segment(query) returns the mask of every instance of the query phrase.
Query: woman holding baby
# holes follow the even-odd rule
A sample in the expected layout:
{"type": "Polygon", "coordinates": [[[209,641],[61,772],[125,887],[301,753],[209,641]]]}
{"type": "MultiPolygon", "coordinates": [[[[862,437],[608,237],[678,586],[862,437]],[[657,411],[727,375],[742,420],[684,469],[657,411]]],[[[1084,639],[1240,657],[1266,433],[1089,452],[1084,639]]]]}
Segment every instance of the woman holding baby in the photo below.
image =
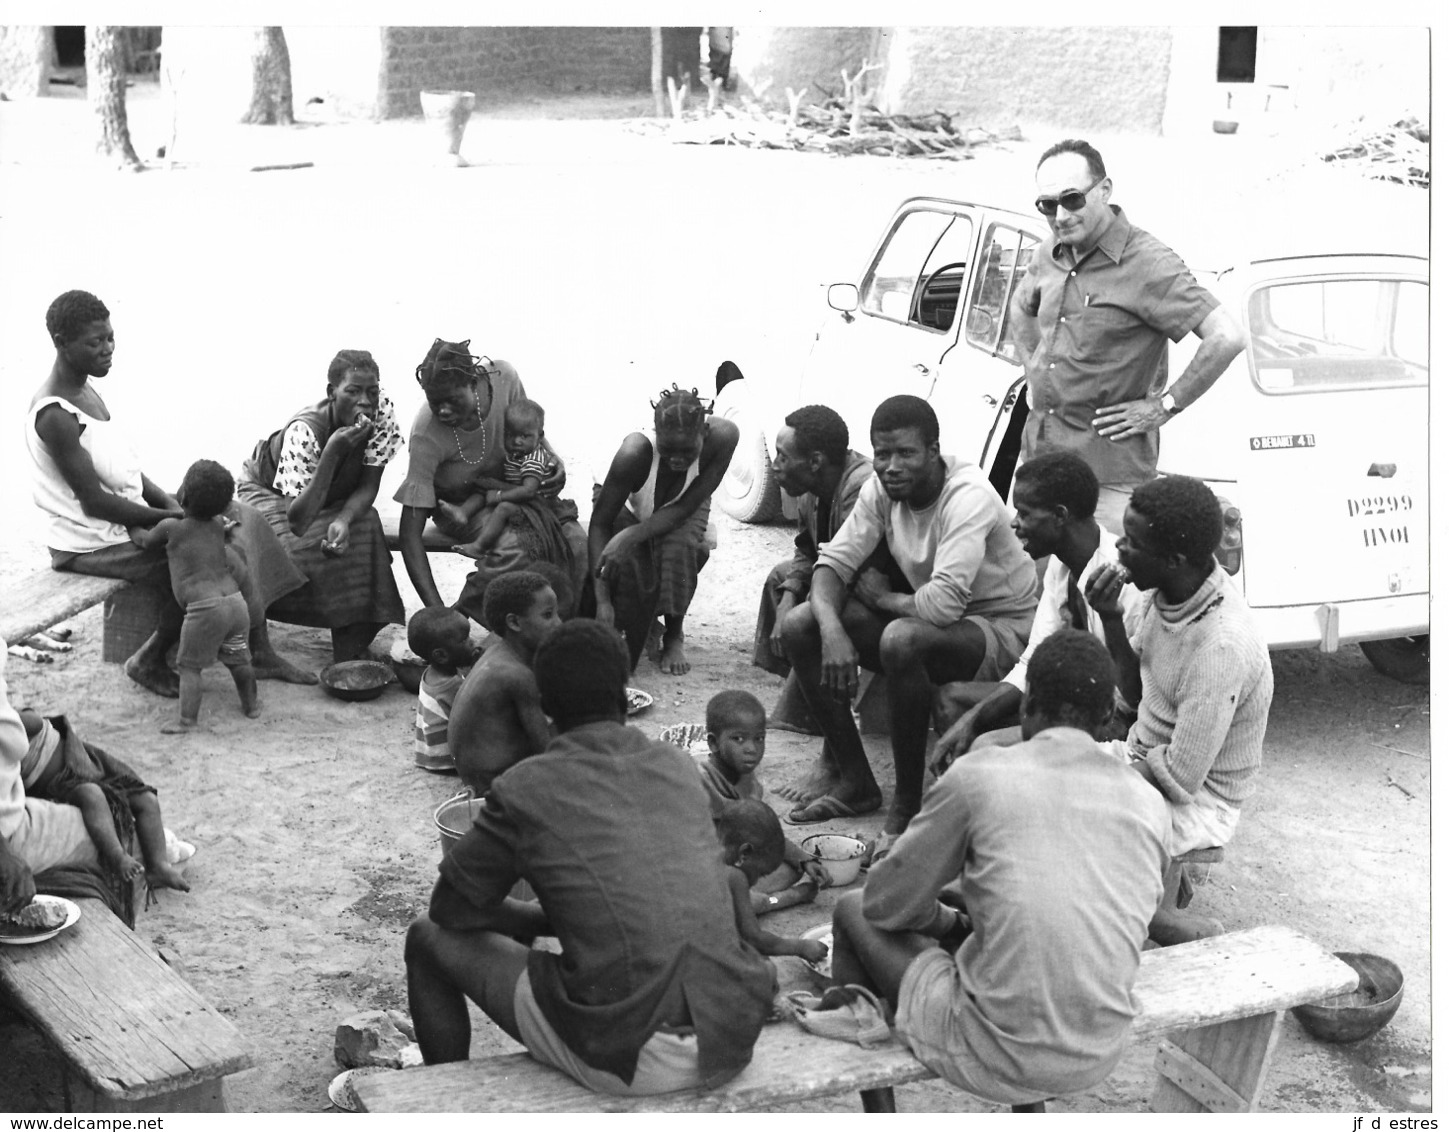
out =
{"type": "Polygon", "coordinates": [[[393,576],[382,524],[374,505],[384,467],[403,444],[390,400],[381,392],[378,366],[368,351],[341,350],[328,366],[325,398],[295,414],[284,427],[258,442],[237,486],[237,497],[263,513],[295,564],[306,576],[308,584],[276,601],[268,612],[274,619],[331,629],[334,661],[360,658],[383,625],[405,621],[403,604],[393,576]]]}

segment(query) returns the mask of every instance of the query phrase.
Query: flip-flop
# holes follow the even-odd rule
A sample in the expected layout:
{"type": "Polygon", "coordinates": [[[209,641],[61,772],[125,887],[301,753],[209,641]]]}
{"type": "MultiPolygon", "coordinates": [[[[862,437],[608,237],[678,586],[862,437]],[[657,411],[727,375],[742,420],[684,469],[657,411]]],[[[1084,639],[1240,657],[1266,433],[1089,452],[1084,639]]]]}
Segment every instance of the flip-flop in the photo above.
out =
{"type": "Polygon", "coordinates": [[[883,801],[879,798],[851,804],[828,793],[804,805],[789,811],[783,820],[789,825],[810,825],[834,819],[861,816],[879,810],[883,801]]]}

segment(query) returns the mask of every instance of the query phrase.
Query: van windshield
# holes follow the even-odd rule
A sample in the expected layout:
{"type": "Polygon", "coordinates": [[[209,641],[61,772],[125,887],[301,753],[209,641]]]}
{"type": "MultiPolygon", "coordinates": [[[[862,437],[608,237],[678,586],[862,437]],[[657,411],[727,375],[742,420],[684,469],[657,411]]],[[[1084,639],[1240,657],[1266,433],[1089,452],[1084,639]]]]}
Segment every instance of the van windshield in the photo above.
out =
{"type": "Polygon", "coordinates": [[[1248,299],[1250,342],[1248,354],[1255,384],[1269,394],[1325,391],[1335,389],[1428,384],[1428,286],[1422,280],[1338,277],[1328,279],[1276,283],[1256,289],[1248,299]]]}

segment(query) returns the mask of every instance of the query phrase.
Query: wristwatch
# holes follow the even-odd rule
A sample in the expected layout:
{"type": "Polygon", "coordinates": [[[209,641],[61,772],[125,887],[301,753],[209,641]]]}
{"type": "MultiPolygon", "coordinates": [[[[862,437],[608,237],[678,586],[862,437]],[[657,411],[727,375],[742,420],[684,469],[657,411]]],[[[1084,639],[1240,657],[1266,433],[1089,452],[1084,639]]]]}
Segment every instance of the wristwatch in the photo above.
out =
{"type": "Polygon", "coordinates": [[[1175,416],[1182,410],[1177,404],[1174,396],[1170,392],[1166,392],[1161,395],[1160,400],[1163,410],[1170,416],[1175,416]]]}

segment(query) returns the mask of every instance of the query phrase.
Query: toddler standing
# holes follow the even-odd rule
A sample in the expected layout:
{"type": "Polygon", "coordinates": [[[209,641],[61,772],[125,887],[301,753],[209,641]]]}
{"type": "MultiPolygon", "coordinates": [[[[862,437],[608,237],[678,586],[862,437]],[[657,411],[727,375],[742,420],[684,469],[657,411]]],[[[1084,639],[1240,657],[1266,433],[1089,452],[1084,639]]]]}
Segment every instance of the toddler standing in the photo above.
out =
{"type": "Polygon", "coordinates": [[[150,529],[134,528],[132,542],[143,548],[166,546],[174,597],[186,610],[177,655],[180,689],[179,717],[175,723],[162,726],[163,733],[187,732],[197,726],[202,693],[201,671],[219,659],[231,672],[245,714],[251,719],[259,716],[257,685],[248,644],[249,612],[237,578],[245,576],[245,565],[239,555],[227,546],[222,517],[233,498],[235,486],[231,473],[217,462],[203,459],[189,467],[176,498],[185,512],[181,518],[166,518],[150,529]]]}

